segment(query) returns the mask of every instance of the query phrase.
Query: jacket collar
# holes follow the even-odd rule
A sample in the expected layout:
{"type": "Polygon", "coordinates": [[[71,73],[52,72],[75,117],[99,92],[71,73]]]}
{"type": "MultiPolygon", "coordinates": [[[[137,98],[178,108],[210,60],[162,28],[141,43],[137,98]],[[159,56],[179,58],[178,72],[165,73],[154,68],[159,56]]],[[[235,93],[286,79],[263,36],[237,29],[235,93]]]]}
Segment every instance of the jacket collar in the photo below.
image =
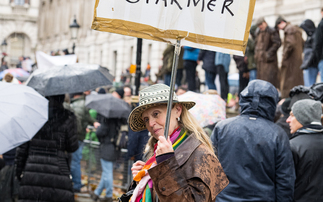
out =
{"type": "Polygon", "coordinates": [[[317,134],[323,134],[323,126],[321,125],[314,124],[310,124],[310,125],[305,126],[299,129],[293,134],[292,135],[290,139],[292,139],[300,135],[317,134]]]}
{"type": "Polygon", "coordinates": [[[191,155],[195,150],[201,143],[198,139],[194,138],[192,134],[190,135],[189,135],[187,139],[180,145],[178,147],[175,152],[175,157],[177,161],[179,166],[183,165],[189,158],[191,155]]]}

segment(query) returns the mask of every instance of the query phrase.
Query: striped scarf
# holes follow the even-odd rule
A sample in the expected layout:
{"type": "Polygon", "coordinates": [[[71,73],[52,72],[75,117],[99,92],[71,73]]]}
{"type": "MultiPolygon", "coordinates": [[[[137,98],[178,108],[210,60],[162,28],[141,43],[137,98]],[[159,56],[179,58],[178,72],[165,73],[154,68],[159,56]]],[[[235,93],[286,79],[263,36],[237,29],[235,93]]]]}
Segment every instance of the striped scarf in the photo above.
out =
{"type": "MultiPolygon", "coordinates": [[[[142,170],[138,172],[138,173],[134,178],[135,181],[139,182],[139,183],[135,189],[132,198],[129,200],[132,202],[152,202],[152,193],[153,183],[148,173],[149,169],[154,167],[157,165],[156,158],[156,154],[157,142],[154,146],[154,155],[147,161],[142,170]]],[[[187,135],[187,131],[181,130],[178,126],[178,128],[174,130],[174,131],[170,137],[174,151],[175,151],[178,146],[188,137],[187,135]]]]}

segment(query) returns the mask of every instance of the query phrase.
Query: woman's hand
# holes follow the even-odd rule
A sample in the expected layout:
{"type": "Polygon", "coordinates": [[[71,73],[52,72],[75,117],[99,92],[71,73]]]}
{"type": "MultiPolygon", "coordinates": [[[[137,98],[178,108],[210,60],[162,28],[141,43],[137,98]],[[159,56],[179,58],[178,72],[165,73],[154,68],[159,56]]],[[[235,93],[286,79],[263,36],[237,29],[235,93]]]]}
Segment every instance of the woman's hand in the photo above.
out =
{"type": "Polygon", "coordinates": [[[133,177],[135,177],[140,170],[142,170],[143,166],[144,168],[145,162],[141,161],[137,161],[133,164],[132,169],[131,167],[133,177]]]}
{"type": "Polygon", "coordinates": [[[172,142],[170,140],[169,135],[167,141],[166,140],[164,136],[159,136],[158,146],[157,147],[156,152],[156,156],[158,156],[162,154],[167,153],[174,152],[174,150],[172,146],[172,142]]]}

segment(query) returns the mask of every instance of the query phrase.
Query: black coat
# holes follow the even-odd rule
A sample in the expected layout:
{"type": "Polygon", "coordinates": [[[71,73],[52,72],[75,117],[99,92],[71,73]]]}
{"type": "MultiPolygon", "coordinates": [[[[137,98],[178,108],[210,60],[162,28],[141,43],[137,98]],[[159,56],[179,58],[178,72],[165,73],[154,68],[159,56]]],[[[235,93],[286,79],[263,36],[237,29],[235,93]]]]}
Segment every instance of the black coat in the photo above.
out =
{"type": "Polygon", "coordinates": [[[283,129],[273,123],[278,96],[278,92],[274,86],[267,82],[259,80],[253,80],[241,94],[239,103],[241,107],[241,115],[236,117],[221,121],[216,126],[211,136],[219,160],[229,180],[229,184],[216,198],[216,202],[239,201],[266,201],[291,202],[294,194],[294,187],[295,173],[292,156],[289,145],[289,140],[283,129]]]}
{"type": "Polygon", "coordinates": [[[210,72],[216,73],[215,58],[215,56],[216,52],[212,51],[204,50],[200,50],[198,58],[198,60],[203,61],[203,63],[202,68],[207,71],[210,72]]]}
{"type": "Polygon", "coordinates": [[[22,178],[20,182],[19,197],[20,201],[33,202],[31,201],[54,202],[67,202],[74,201],[74,196],[72,184],[70,177],[70,170],[66,152],[73,152],[78,149],[77,128],[76,116],[71,112],[61,108],[59,109],[50,110],[48,122],[44,125],[32,139],[32,140],[18,147],[16,155],[16,175],[18,179],[22,178]]]}
{"type": "Polygon", "coordinates": [[[98,113],[97,119],[101,125],[97,128],[96,134],[100,142],[100,158],[101,158],[107,161],[116,161],[119,156],[120,152],[116,147],[115,144],[121,124],[125,121],[115,118],[106,118],[99,114],[98,113]]]}
{"type": "Polygon", "coordinates": [[[319,61],[323,59],[323,17],[317,28],[315,32],[314,45],[313,50],[314,54],[313,61],[314,66],[317,66],[319,62],[319,61]]]}
{"type": "Polygon", "coordinates": [[[295,196],[294,201],[298,202],[302,202],[323,201],[323,182],[322,178],[323,168],[323,127],[320,125],[310,125],[300,129],[291,137],[290,142],[290,146],[292,151],[295,167],[296,172],[295,191],[295,196]]]}
{"type": "Polygon", "coordinates": [[[313,60],[312,62],[314,56],[313,47],[316,45],[314,44],[315,32],[316,28],[314,22],[308,19],[303,22],[302,23],[300,26],[306,33],[307,34],[307,38],[304,44],[303,54],[304,52],[303,62],[301,66],[301,69],[305,69],[311,67],[317,67],[317,65],[313,64],[313,60]]]}

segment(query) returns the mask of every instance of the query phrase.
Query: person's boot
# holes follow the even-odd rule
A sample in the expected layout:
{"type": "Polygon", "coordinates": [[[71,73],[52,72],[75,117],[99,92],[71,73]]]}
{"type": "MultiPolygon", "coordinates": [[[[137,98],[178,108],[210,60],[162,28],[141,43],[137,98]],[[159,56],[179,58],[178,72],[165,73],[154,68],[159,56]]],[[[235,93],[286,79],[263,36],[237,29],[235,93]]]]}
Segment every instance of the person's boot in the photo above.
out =
{"type": "Polygon", "coordinates": [[[93,192],[90,192],[90,196],[93,201],[98,201],[99,198],[100,197],[93,192]]]}
{"type": "Polygon", "coordinates": [[[113,202],[113,199],[110,197],[104,197],[104,198],[99,201],[101,202],[113,202]]]}

